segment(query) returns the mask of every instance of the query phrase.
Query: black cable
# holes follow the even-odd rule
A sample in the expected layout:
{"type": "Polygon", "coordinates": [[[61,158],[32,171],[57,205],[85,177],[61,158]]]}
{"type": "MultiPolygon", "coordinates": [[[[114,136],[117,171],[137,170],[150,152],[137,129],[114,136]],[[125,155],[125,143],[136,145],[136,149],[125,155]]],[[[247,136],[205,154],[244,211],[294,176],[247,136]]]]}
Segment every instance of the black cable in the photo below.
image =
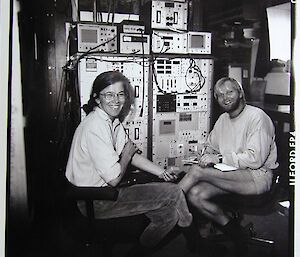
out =
{"type": "MultiPolygon", "coordinates": [[[[88,53],[83,58],[90,55],[99,54],[100,53],[101,54],[105,53],[106,54],[112,54],[116,53],[116,50],[104,52],[100,50],[101,51],[98,50],[96,51],[92,51],[88,53]]],[[[82,59],[81,56],[80,59],[82,59]]]]}
{"type": "Polygon", "coordinates": [[[192,89],[189,85],[187,79],[187,77],[190,71],[192,71],[194,64],[194,60],[192,59],[190,59],[190,64],[187,70],[186,69],[185,80],[186,86],[191,90],[188,92],[192,92],[192,89]]]}
{"type": "Polygon", "coordinates": [[[63,68],[70,69],[72,69],[76,68],[77,65],[80,60],[86,56],[90,54],[99,53],[101,52],[99,51],[93,51],[93,50],[110,42],[114,40],[117,36],[114,36],[114,37],[94,47],[83,53],[83,54],[76,58],[76,55],[72,55],[63,68]],[[75,65],[74,63],[71,68],[70,67],[70,66],[74,60],[75,61],[75,65]],[[73,67],[75,68],[72,68],[73,67]]]}
{"type": "MultiPolygon", "coordinates": [[[[154,63],[154,62],[158,58],[154,58],[156,59],[152,61],[152,66],[154,81],[156,85],[159,92],[166,95],[167,94],[175,94],[177,95],[191,93],[195,93],[201,90],[205,84],[205,77],[204,77],[200,68],[196,63],[194,59],[190,59],[190,64],[186,72],[185,77],[185,82],[187,86],[190,89],[183,92],[177,92],[179,91],[169,93],[163,90],[159,85],[157,78],[156,69],[154,63]],[[196,72],[195,74],[198,76],[199,80],[199,81],[194,87],[190,87],[189,82],[188,84],[187,79],[188,73],[190,69],[194,69],[196,72]]],[[[176,59],[176,57],[172,58],[169,58],[169,60],[176,59]]]]}
{"type": "Polygon", "coordinates": [[[60,83],[60,91],[58,96],[57,103],[55,109],[56,124],[55,125],[55,142],[57,145],[56,158],[55,156],[56,161],[55,161],[58,171],[60,168],[64,169],[64,165],[66,160],[63,159],[63,157],[65,150],[67,134],[68,129],[67,122],[69,122],[65,119],[66,105],[65,101],[66,99],[66,83],[67,75],[65,70],[63,70],[63,71],[60,83]]]}
{"type": "Polygon", "coordinates": [[[196,63],[194,59],[190,59],[190,64],[186,72],[185,76],[185,80],[186,86],[190,89],[189,93],[196,92],[200,91],[203,87],[205,84],[205,77],[204,77],[200,68],[196,63]],[[187,81],[187,77],[190,70],[195,70],[196,72],[194,73],[198,76],[199,80],[199,81],[192,89],[189,85],[187,81]],[[204,82],[201,82],[202,81],[204,82]]]}
{"type": "MultiPolygon", "coordinates": [[[[63,68],[68,69],[74,69],[76,68],[79,61],[86,56],[93,54],[104,53],[101,51],[92,51],[95,49],[110,42],[114,40],[117,36],[114,36],[114,37],[94,47],[83,53],[83,54],[76,58],[76,55],[72,55],[63,68]],[[71,64],[74,60],[75,62],[72,66],[71,64]]],[[[170,49],[167,49],[163,52],[162,53],[163,48],[162,46],[160,53],[154,58],[153,62],[157,60],[156,59],[160,57],[160,55],[165,53],[170,49]]],[[[137,62],[133,61],[123,61],[126,62],[134,62],[138,64],[141,65],[137,62]]],[[[146,65],[143,67],[149,67],[151,66],[150,62],[149,65],[146,66],[146,65]]],[[[105,52],[108,53],[113,53],[116,51],[112,51],[110,52],[105,52]]],[[[145,54],[142,55],[145,56],[145,54]]],[[[95,59],[97,58],[92,58],[95,59]]]]}
{"type": "Polygon", "coordinates": [[[162,54],[164,54],[171,48],[166,48],[166,49],[163,53],[163,51],[165,44],[165,38],[154,32],[153,33],[153,34],[159,37],[163,40],[163,43],[161,48],[159,52],[155,58],[153,60],[154,63],[158,57],[162,54]]]}
{"type": "Polygon", "coordinates": [[[144,116],[143,115],[144,106],[145,90],[145,59],[144,42],[143,37],[144,35],[142,30],[140,30],[142,38],[142,65],[143,63],[142,68],[142,74],[143,72],[142,78],[143,82],[142,80],[142,86],[143,84],[142,88],[143,92],[142,93],[142,102],[141,106],[140,117],[144,116]]]}
{"type": "MultiPolygon", "coordinates": [[[[118,60],[118,62],[129,63],[135,63],[141,66],[144,64],[142,64],[138,61],[134,60],[137,58],[134,58],[131,60],[126,59],[122,60],[118,60]]],[[[109,60],[102,58],[93,57],[89,57],[89,59],[101,61],[110,62],[116,62],[116,60],[109,60]]],[[[144,65],[145,68],[152,66],[150,65],[150,61],[149,60],[149,65],[144,65]]],[[[138,57],[140,57],[139,55],[138,57]]]]}
{"type": "MultiPolygon", "coordinates": [[[[171,94],[173,93],[168,93],[162,89],[159,85],[157,78],[156,70],[154,64],[154,63],[157,59],[159,56],[159,55],[155,57],[152,62],[152,66],[153,74],[157,88],[160,93],[167,94],[171,94]]],[[[175,59],[178,57],[173,57],[175,58],[167,58],[170,60],[175,59]]],[[[178,92],[173,92],[176,93],[178,92]]],[[[164,54],[163,52],[162,54],[164,54]]]]}
{"type": "Polygon", "coordinates": [[[200,85],[199,90],[196,91],[199,91],[204,87],[206,79],[205,81],[205,77],[204,77],[200,68],[196,63],[197,62],[193,62],[195,63],[194,68],[197,72],[198,71],[200,77],[198,85],[200,85]],[[202,83],[200,82],[203,81],[202,83]]]}
{"type": "Polygon", "coordinates": [[[112,38],[94,47],[88,50],[88,51],[81,55],[79,59],[81,59],[86,55],[84,54],[89,54],[89,53],[97,48],[106,44],[114,40],[117,36],[117,35],[112,38]]]}
{"type": "MultiPolygon", "coordinates": [[[[163,51],[165,44],[165,38],[162,36],[154,32],[153,33],[153,34],[159,37],[163,40],[163,44],[158,54],[153,58],[151,66],[152,66],[153,74],[158,91],[164,94],[186,94],[184,93],[175,92],[171,93],[168,93],[161,88],[160,88],[159,84],[157,80],[157,74],[155,72],[156,69],[155,68],[154,63],[160,56],[161,55],[165,54],[170,48],[165,49],[165,51],[163,51]]],[[[175,57],[173,58],[168,58],[171,60],[177,58],[175,57]]]]}
{"type": "MultiPolygon", "coordinates": [[[[158,34],[154,32],[152,33],[161,38],[162,38],[163,42],[163,44],[158,54],[153,58],[151,66],[152,66],[153,75],[155,80],[155,83],[159,92],[164,94],[168,94],[167,92],[162,89],[159,85],[157,78],[156,70],[154,64],[156,60],[160,57],[160,55],[164,54],[170,49],[168,48],[163,52],[164,47],[165,43],[165,41],[164,37],[163,37],[158,34]]],[[[152,55],[153,57],[153,54],[152,55]]]]}
{"type": "MultiPolygon", "coordinates": [[[[62,70],[61,79],[60,79],[57,102],[55,106],[55,117],[56,121],[55,128],[55,142],[57,145],[56,157],[56,161],[57,169],[64,171],[68,156],[69,150],[74,132],[81,118],[77,115],[80,113],[80,99],[78,81],[73,77],[76,77],[77,71],[67,69],[65,65],[62,70]]],[[[67,44],[68,46],[69,38],[68,36],[67,44]]]]}
{"type": "Polygon", "coordinates": [[[167,92],[162,90],[159,85],[157,78],[156,70],[154,64],[154,62],[152,62],[152,71],[153,71],[152,73],[154,77],[154,80],[157,88],[159,92],[165,94],[163,95],[167,94],[167,92]]]}
{"type": "Polygon", "coordinates": [[[108,0],[106,1],[107,5],[107,23],[109,23],[110,12],[111,4],[110,0],[108,0]]]}
{"type": "Polygon", "coordinates": [[[97,4],[98,9],[97,7],[98,10],[97,10],[99,14],[99,18],[101,23],[103,22],[103,18],[101,8],[101,0],[99,4],[97,4]]]}
{"type": "Polygon", "coordinates": [[[110,60],[103,58],[99,58],[92,56],[94,57],[89,57],[89,59],[101,61],[110,62],[114,63],[115,62],[130,63],[135,63],[140,65],[142,64],[140,64],[136,61],[134,59],[130,60],[126,59],[122,60],[116,60],[118,61],[114,60],[110,60]]]}
{"type": "Polygon", "coordinates": [[[61,103],[61,102],[63,99],[63,95],[65,88],[63,85],[63,84],[65,73],[66,72],[63,68],[61,78],[59,85],[60,88],[58,96],[57,101],[55,108],[55,116],[58,117],[59,115],[59,111],[61,103]]]}
{"type": "Polygon", "coordinates": [[[112,7],[113,8],[112,15],[112,25],[114,25],[115,11],[115,1],[117,0],[113,0],[112,7]]]}

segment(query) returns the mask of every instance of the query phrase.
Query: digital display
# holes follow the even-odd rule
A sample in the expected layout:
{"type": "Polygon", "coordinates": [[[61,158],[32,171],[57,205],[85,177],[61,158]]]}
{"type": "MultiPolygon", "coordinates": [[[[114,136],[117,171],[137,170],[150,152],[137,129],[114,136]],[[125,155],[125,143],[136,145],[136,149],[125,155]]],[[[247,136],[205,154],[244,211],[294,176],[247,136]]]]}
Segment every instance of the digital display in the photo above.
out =
{"type": "Polygon", "coordinates": [[[191,35],[190,39],[191,39],[190,43],[190,47],[193,48],[204,48],[204,35],[191,35]]]}
{"type": "Polygon", "coordinates": [[[196,99],[199,97],[197,95],[193,96],[192,95],[188,95],[183,97],[185,99],[196,99]]]}
{"type": "Polygon", "coordinates": [[[131,38],[131,42],[145,42],[146,44],[147,41],[147,37],[143,37],[137,36],[134,37],[133,35],[131,38]]]}
{"type": "Polygon", "coordinates": [[[174,3],[166,2],[165,5],[165,7],[172,8],[174,8],[174,3]]]}
{"type": "Polygon", "coordinates": [[[162,39],[165,40],[173,40],[173,37],[171,36],[163,36],[162,39]]]}
{"type": "Polygon", "coordinates": [[[147,37],[137,36],[128,35],[124,35],[123,38],[123,42],[142,42],[147,43],[147,37]]]}
{"type": "Polygon", "coordinates": [[[97,43],[97,30],[89,29],[81,29],[81,42],[86,43],[97,43]]]}
{"type": "Polygon", "coordinates": [[[174,95],[157,95],[157,112],[176,112],[176,96],[174,95]]]}

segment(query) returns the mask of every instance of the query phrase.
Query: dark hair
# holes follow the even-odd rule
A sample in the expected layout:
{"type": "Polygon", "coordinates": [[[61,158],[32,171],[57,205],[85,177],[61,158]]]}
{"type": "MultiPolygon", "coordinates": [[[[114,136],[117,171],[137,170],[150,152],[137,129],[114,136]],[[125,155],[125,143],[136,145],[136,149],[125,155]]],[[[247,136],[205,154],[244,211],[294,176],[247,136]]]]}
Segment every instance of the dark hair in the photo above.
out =
{"type": "Polygon", "coordinates": [[[231,83],[236,89],[239,93],[242,93],[242,98],[245,103],[245,95],[244,90],[242,86],[236,79],[228,77],[224,77],[220,79],[216,82],[216,83],[214,87],[214,98],[217,99],[217,95],[216,90],[220,88],[226,81],[230,81],[231,83]]]}
{"type": "Polygon", "coordinates": [[[124,91],[126,98],[125,102],[121,111],[118,118],[122,121],[123,121],[128,114],[131,108],[131,107],[134,103],[134,96],[133,89],[129,81],[121,72],[117,71],[109,71],[101,73],[97,76],[93,83],[92,89],[91,91],[90,98],[87,104],[83,105],[83,110],[88,114],[93,111],[96,106],[98,106],[98,104],[95,100],[99,98],[100,92],[107,87],[117,82],[122,82],[124,87],[124,91]]]}

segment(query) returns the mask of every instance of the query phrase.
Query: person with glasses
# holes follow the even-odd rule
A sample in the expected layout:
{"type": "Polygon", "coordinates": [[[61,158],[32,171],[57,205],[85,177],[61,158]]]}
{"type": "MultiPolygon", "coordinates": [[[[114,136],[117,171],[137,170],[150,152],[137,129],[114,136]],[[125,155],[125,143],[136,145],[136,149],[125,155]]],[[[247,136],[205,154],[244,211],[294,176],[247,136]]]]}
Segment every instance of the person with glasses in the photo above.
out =
{"type": "MultiPolygon", "coordinates": [[[[93,83],[89,101],[83,108],[88,114],[77,127],[73,138],[66,170],[66,177],[73,185],[95,187],[112,186],[118,188],[119,193],[117,201],[110,201],[98,200],[94,201],[95,217],[103,219],[144,214],[150,219],[150,223],[140,237],[140,246],[131,252],[131,256],[146,256],[148,250],[158,244],[176,224],[183,228],[190,228],[192,221],[192,216],[188,208],[184,194],[177,184],[160,182],[144,184],[138,184],[126,187],[117,187],[126,172],[127,166],[131,164],[142,170],[153,174],[166,181],[172,181],[177,177],[170,170],[166,170],[140,155],[137,148],[127,135],[121,123],[128,114],[134,100],[133,90],[128,79],[121,73],[117,71],[108,71],[97,76],[93,83]]],[[[84,203],[78,202],[79,208],[84,215],[85,211],[84,203]]]]}

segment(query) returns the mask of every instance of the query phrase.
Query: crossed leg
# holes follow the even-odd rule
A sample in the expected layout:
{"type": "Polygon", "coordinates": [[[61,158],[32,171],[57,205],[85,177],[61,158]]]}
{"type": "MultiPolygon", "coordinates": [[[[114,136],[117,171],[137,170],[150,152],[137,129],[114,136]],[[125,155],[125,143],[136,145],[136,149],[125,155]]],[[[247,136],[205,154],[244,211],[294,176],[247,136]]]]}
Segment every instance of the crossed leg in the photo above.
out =
{"type": "Polygon", "coordinates": [[[251,171],[245,170],[238,170],[230,172],[224,172],[211,168],[204,168],[197,166],[192,166],[190,170],[180,182],[179,186],[183,189],[192,205],[194,205],[199,212],[219,225],[221,230],[230,237],[234,244],[234,256],[244,256],[247,252],[247,240],[248,236],[245,230],[233,219],[227,214],[223,210],[212,198],[218,195],[231,194],[238,194],[243,195],[258,194],[258,192],[251,171]]]}
{"type": "Polygon", "coordinates": [[[201,214],[220,225],[224,225],[229,222],[229,218],[223,210],[218,205],[211,201],[209,200],[213,197],[218,195],[227,194],[228,192],[221,189],[205,182],[199,182],[198,184],[192,187],[189,191],[187,195],[189,201],[201,214]]]}
{"type": "Polygon", "coordinates": [[[189,171],[179,183],[179,185],[186,194],[194,186],[199,182],[206,182],[226,191],[233,193],[242,194],[242,195],[257,194],[257,190],[252,176],[251,171],[245,170],[237,170],[229,172],[222,172],[216,169],[212,168],[203,168],[199,166],[193,165],[189,171]]]}
{"type": "Polygon", "coordinates": [[[224,225],[229,222],[230,219],[218,205],[211,200],[212,197],[225,194],[232,193],[244,195],[257,194],[257,190],[250,170],[238,170],[231,172],[224,172],[211,168],[204,168],[194,165],[193,165],[189,171],[179,183],[179,185],[187,195],[190,202],[205,216],[219,224],[224,225]]]}

